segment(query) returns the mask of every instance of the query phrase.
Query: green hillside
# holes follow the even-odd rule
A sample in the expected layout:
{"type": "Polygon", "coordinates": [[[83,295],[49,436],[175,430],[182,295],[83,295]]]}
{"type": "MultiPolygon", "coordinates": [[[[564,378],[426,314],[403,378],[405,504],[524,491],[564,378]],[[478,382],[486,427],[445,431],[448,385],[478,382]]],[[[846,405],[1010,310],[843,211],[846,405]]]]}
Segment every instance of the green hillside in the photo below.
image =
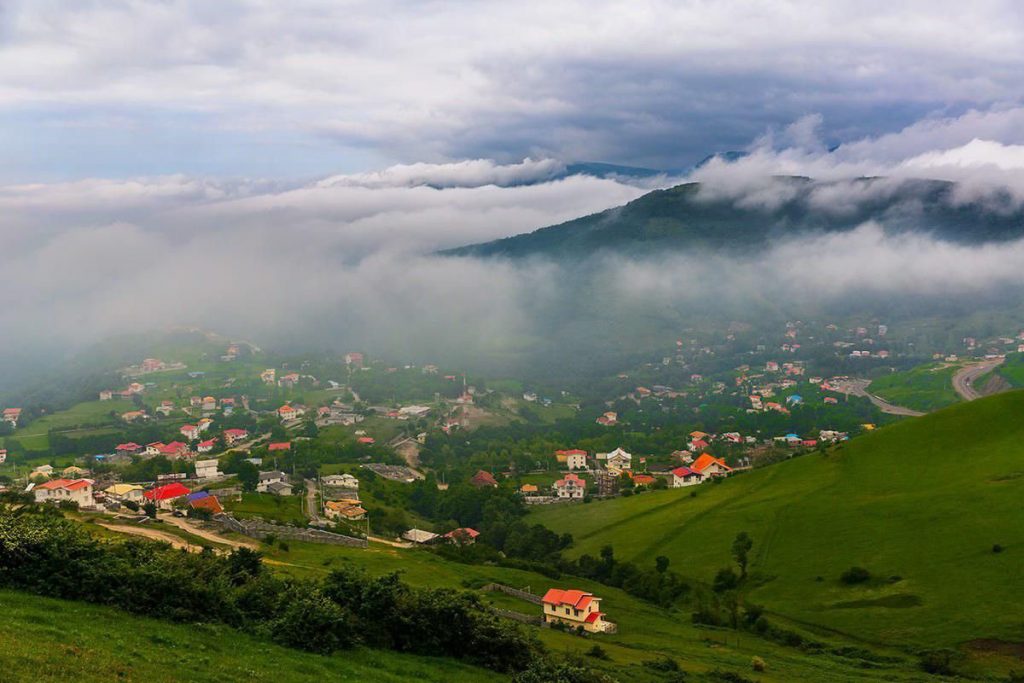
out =
{"type": "Polygon", "coordinates": [[[409,681],[463,682],[503,680],[501,676],[448,659],[420,657],[376,650],[349,651],[326,657],[281,647],[223,626],[174,624],[132,615],[114,609],[41,597],[5,590],[0,593],[0,677],[4,681],[52,682],[73,680],[82,683],[116,681],[157,683],[242,681],[284,683],[304,681],[409,681]]]}
{"type": "Polygon", "coordinates": [[[980,638],[1019,643],[1024,637],[1020,615],[1024,605],[1024,422],[1024,392],[1011,392],[946,409],[924,417],[905,421],[858,438],[824,455],[809,455],[695,489],[658,492],[575,507],[551,507],[531,513],[533,520],[575,535],[574,554],[595,553],[610,543],[619,558],[643,560],[665,554],[678,571],[706,580],[731,563],[729,544],[736,533],[746,530],[755,538],[748,598],[796,621],[878,643],[907,648],[959,647],[980,638]],[[842,572],[854,565],[868,568],[874,579],[854,588],[839,581],[842,572]]]}
{"type": "Polygon", "coordinates": [[[960,369],[960,365],[944,363],[930,363],[904,371],[895,372],[873,380],[869,388],[870,392],[892,403],[927,412],[957,403],[960,399],[952,384],[953,375],[960,369]]]}
{"type": "Polygon", "coordinates": [[[526,234],[444,252],[451,255],[523,257],[537,255],[578,258],[604,249],[621,254],[659,251],[667,248],[758,249],[781,235],[815,232],[840,232],[850,230],[870,220],[879,220],[889,231],[924,230],[940,238],[955,242],[976,243],[1012,239],[1021,235],[1021,215],[1016,212],[999,215],[979,206],[952,202],[955,184],[930,180],[909,180],[893,193],[877,193],[869,199],[870,185],[879,179],[863,178],[852,182],[862,185],[866,199],[848,212],[822,212],[815,199],[820,190],[828,191],[828,184],[797,177],[775,178],[778,197],[789,197],[771,209],[755,205],[737,205],[733,198],[702,191],[700,183],[689,183],[645,195],[625,205],[526,234]]]}

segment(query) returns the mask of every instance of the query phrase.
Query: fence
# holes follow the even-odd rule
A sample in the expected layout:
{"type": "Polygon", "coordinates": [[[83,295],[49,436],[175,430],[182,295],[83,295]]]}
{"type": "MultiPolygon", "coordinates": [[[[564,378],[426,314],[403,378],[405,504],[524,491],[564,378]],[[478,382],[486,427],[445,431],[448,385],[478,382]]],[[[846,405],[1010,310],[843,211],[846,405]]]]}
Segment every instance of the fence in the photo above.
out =
{"type": "Polygon", "coordinates": [[[213,519],[227,529],[248,536],[261,539],[269,535],[279,539],[367,548],[368,540],[343,535],[318,529],[309,529],[285,525],[273,524],[259,520],[239,520],[227,514],[217,514],[213,519]]]}
{"type": "Polygon", "coordinates": [[[492,592],[501,592],[527,601],[538,605],[542,603],[542,597],[523,590],[514,588],[503,584],[492,583],[484,586],[480,590],[492,592]]]}
{"type": "Polygon", "coordinates": [[[494,613],[501,617],[511,619],[526,624],[534,626],[545,626],[542,616],[536,615],[529,615],[510,610],[494,608],[494,613]]]}

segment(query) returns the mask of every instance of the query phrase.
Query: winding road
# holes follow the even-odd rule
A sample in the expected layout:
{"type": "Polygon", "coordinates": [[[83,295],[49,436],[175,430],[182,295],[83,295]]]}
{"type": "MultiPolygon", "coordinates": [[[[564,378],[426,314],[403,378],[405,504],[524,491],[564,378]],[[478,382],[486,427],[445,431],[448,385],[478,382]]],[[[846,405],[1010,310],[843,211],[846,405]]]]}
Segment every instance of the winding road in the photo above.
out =
{"type": "Polygon", "coordinates": [[[955,373],[952,380],[954,390],[966,401],[971,401],[979,398],[983,395],[974,387],[974,382],[1004,362],[1005,358],[1000,357],[966,365],[955,373]]]}
{"type": "Polygon", "coordinates": [[[903,406],[893,404],[867,391],[871,380],[859,379],[849,379],[832,383],[833,389],[841,393],[866,397],[884,413],[901,416],[916,417],[924,415],[926,413],[903,406]]]}

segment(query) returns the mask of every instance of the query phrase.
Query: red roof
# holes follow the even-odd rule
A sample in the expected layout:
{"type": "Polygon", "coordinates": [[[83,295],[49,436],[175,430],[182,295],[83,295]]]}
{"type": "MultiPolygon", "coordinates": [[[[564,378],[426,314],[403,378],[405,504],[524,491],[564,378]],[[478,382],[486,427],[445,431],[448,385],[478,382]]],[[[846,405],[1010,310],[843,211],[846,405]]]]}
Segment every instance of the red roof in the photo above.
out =
{"type": "Polygon", "coordinates": [[[278,442],[269,444],[268,451],[277,451],[290,450],[290,442],[278,442]]]}
{"type": "Polygon", "coordinates": [[[486,471],[480,470],[471,479],[471,484],[478,486],[497,486],[498,484],[493,475],[486,471]]]}
{"type": "Polygon", "coordinates": [[[144,495],[147,499],[156,501],[172,499],[184,496],[190,493],[190,489],[178,482],[174,482],[150,490],[145,492],[144,495]]]}
{"type": "Polygon", "coordinates": [[[587,623],[591,623],[595,622],[598,618],[603,616],[603,612],[593,612],[588,615],[584,621],[587,623]]]}
{"type": "Polygon", "coordinates": [[[672,474],[677,477],[683,478],[689,476],[696,475],[700,476],[700,473],[693,470],[688,467],[682,466],[672,470],[672,474]]]}
{"type": "Polygon", "coordinates": [[[365,444],[374,444],[375,440],[371,437],[364,436],[357,439],[358,443],[365,444]]]}
{"type": "Polygon", "coordinates": [[[200,448],[201,447],[211,447],[215,444],[216,440],[217,439],[208,439],[210,440],[203,441],[199,443],[200,448]]]}
{"type": "Polygon", "coordinates": [[[245,436],[249,433],[243,429],[232,428],[234,429],[228,429],[224,431],[224,435],[231,437],[238,437],[245,436]]]}
{"type": "Polygon", "coordinates": [[[458,536],[466,536],[471,539],[474,539],[480,535],[480,532],[474,529],[466,527],[467,528],[458,528],[444,535],[447,538],[452,538],[458,536]]]}
{"type": "Polygon", "coordinates": [[[565,590],[552,588],[547,591],[542,600],[543,603],[557,606],[564,605],[568,605],[580,610],[585,609],[591,602],[593,598],[593,594],[578,590],[565,590]]]}
{"type": "Polygon", "coordinates": [[[196,500],[190,501],[190,506],[194,509],[208,509],[211,513],[215,514],[223,512],[223,509],[217,497],[210,495],[196,500]]]}
{"type": "Polygon", "coordinates": [[[643,485],[654,483],[655,477],[645,474],[634,474],[633,479],[634,483],[638,484],[643,485]]]}
{"type": "Polygon", "coordinates": [[[587,451],[578,449],[571,449],[569,450],[557,450],[555,455],[566,455],[564,456],[573,455],[587,455],[587,451]]]}
{"type": "Polygon", "coordinates": [[[727,471],[732,471],[725,463],[724,459],[716,458],[708,453],[704,453],[693,463],[691,469],[699,473],[703,473],[703,471],[712,465],[717,464],[727,471]]]}
{"type": "Polygon", "coordinates": [[[142,447],[132,441],[127,443],[120,444],[114,449],[120,451],[123,450],[137,450],[142,447]]]}
{"type": "Polygon", "coordinates": [[[62,488],[70,490],[78,490],[86,487],[92,484],[91,480],[81,479],[74,480],[66,479],[56,479],[37,485],[35,489],[53,490],[62,488]]]}

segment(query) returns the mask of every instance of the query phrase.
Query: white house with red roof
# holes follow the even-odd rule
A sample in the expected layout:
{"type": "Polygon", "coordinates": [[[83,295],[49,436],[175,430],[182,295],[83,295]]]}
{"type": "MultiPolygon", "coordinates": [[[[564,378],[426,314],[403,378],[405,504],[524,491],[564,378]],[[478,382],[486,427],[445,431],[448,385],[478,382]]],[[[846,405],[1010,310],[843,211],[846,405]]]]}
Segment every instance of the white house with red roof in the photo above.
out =
{"type": "Polygon", "coordinates": [[[543,616],[545,623],[560,623],[592,633],[614,632],[615,625],[604,620],[605,614],[599,610],[601,599],[590,593],[578,590],[565,590],[552,588],[548,590],[542,599],[543,616]]]}
{"type": "Polygon", "coordinates": [[[570,500],[579,499],[583,499],[586,491],[586,481],[582,479],[574,473],[569,473],[565,477],[554,482],[553,488],[558,498],[570,500]]]}
{"type": "Polygon", "coordinates": [[[117,445],[114,452],[121,454],[128,455],[140,454],[143,450],[143,447],[133,442],[128,442],[117,445]]]}
{"type": "Polygon", "coordinates": [[[159,486],[147,491],[143,494],[146,500],[150,502],[154,502],[159,509],[171,509],[174,501],[187,495],[192,491],[179,482],[174,482],[166,485],[159,486]]]}
{"type": "Polygon", "coordinates": [[[191,441],[198,439],[200,432],[199,426],[188,424],[181,426],[179,432],[186,438],[191,441]]]}
{"type": "Polygon", "coordinates": [[[444,537],[451,543],[458,545],[470,545],[474,543],[480,532],[472,528],[467,527],[463,528],[459,528],[445,534],[444,537]]]}
{"type": "Polygon", "coordinates": [[[284,404],[276,411],[282,421],[287,421],[296,419],[302,415],[304,411],[302,411],[296,407],[290,404],[284,404]]]}
{"type": "Polygon", "coordinates": [[[211,452],[214,448],[216,444],[216,439],[208,439],[210,440],[201,441],[197,446],[197,452],[202,453],[207,453],[211,452]]]}
{"type": "Polygon", "coordinates": [[[182,442],[174,441],[164,445],[159,450],[159,454],[167,457],[171,459],[188,457],[190,454],[189,445],[182,442]]]}
{"type": "Polygon", "coordinates": [[[700,474],[704,477],[721,476],[726,476],[734,470],[725,464],[725,460],[721,458],[717,458],[707,453],[703,453],[690,465],[690,469],[700,474]]]}
{"type": "Polygon", "coordinates": [[[694,470],[689,467],[681,466],[671,471],[673,478],[671,484],[673,488],[685,487],[699,484],[703,481],[704,477],[701,473],[694,470]]]}
{"type": "Polygon", "coordinates": [[[569,470],[586,469],[586,464],[587,452],[579,449],[572,449],[568,450],[559,450],[555,452],[557,461],[565,465],[569,470]]]}
{"type": "Polygon", "coordinates": [[[36,502],[53,502],[57,503],[67,501],[75,503],[80,507],[93,507],[95,503],[93,497],[93,481],[88,479],[55,479],[34,486],[31,490],[36,502]]]}

